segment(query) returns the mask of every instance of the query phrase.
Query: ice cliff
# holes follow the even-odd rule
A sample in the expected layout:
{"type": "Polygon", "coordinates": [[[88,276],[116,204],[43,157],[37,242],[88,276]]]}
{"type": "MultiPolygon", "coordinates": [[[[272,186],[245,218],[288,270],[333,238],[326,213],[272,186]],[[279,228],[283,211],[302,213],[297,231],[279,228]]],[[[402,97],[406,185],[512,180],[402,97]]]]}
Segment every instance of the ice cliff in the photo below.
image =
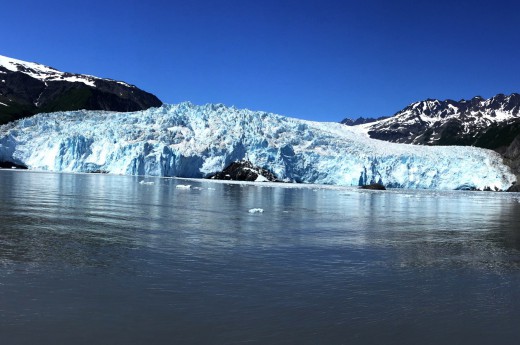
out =
{"type": "Polygon", "coordinates": [[[304,121],[272,114],[216,105],[195,106],[189,102],[130,113],[91,111],[61,112],[37,115],[0,127],[0,160],[26,165],[29,169],[68,172],[84,172],[103,171],[115,174],[191,177],[205,177],[220,171],[232,162],[245,159],[256,165],[272,171],[278,178],[289,181],[356,186],[372,182],[379,182],[391,187],[440,189],[454,189],[463,187],[507,189],[516,179],[501,162],[499,155],[491,151],[469,147],[431,147],[389,143],[367,138],[341,124],[304,121]]]}

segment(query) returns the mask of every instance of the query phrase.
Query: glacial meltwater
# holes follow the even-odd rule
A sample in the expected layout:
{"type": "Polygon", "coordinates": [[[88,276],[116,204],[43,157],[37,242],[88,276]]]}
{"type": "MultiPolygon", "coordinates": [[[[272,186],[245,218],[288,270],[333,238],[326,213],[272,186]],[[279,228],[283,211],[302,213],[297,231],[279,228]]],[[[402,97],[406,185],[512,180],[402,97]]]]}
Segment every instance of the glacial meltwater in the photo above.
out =
{"type": "Polygon", "coordinates": [[[0,174],[0,344],[518,344],[520,337],[520,194],[508,193],[404,190],[374,191],[318,186],[224,183],[206,181],[90,174],[63,174],[2,170],[0,174]]]}

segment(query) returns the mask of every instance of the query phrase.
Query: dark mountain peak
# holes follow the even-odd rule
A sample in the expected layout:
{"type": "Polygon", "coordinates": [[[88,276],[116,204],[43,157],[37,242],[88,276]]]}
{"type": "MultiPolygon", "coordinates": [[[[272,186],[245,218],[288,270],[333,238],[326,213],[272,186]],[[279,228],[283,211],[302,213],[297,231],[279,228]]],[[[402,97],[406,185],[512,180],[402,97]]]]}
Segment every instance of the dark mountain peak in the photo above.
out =
{"type": "Polygon", "coordinates": [[[163,103],[155,96],[125,82],[91,76],[60,71],[54,68],[40,64],[0,56],[0,124],[15,120],[19,118],[33,115],[37,113],[59,111],[80,110],[137,111],[159,106],[163,103]]]}
{"type": "Polygon", "coordinates": [[[350,118],[346,118],[344,119],[339,123],[349,126],[354,126],[355,124],[355,120],[354,120],[350,118]]]}
{"type": "Polygon", "coordinates": [[[371,123],[382,120],[387,118],[389,117],[369,118],[359,117],[354,120],[355,119],[347,118],[343,119],[340,123],[341,123],[348,126],[354,126],[364,124],[371,123]]]}

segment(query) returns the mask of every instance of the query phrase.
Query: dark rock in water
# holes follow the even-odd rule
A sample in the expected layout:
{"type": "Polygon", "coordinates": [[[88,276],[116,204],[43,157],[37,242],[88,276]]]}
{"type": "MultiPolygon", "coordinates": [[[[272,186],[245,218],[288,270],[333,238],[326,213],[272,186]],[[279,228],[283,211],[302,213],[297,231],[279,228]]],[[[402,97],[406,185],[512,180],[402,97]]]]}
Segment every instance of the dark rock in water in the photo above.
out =
{"type": "Polygon", "coordinates": [[[280,182],[273,173],[265,169],[255,166],[249,161],[239,161],[231,164],[222,171],[215,174],[209,177],[210,179],[225,180],[248,181],[255,181],[262,182],[260,181],[280,182]]]}
{"type": "Polygon", "coordinates": [[[362,189],[377,190],[386,190],[386,187],[384,185],[377,183],[372,183],[370,184],[361,186],[360,188],[362,189]]]}
{"type": "Polygon", "coordinates": [[[109,172],[109,171],[98,169],[97,170],[87,171],[87,173],[100,174],[108,174],[109,172]]]}
{"type": "Polygon", "coordinates": [[[514,184],[506,190],[508,191],[506,192],[520,192],[520,185],[518,184],[514,184]]]}
{"type": "Polygon", "coordinates": [[[5,169],[24,169],[24,170],[28,169],[28,167],[24,165],[6,161],[0,161],[0,168],[5,169]]]}

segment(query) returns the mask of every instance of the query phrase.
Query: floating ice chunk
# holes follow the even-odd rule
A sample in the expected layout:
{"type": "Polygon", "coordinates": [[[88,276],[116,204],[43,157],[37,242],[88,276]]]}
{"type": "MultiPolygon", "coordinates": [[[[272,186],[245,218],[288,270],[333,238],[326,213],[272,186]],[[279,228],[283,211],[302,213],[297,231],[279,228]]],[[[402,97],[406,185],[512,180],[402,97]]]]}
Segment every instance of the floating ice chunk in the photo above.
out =
{"type": "Polygon", "coordinates": [[[261,208],[253,208],[248,211],[250,213],[262,213],[265,211],[261,208]]]}
{"type": "Polygon", "coordinates": [[[188,190],[186,189],[191,189],[191,185],[176,185],[176,189],[183,189],[188,190]]]}
{"type": "Polygon", "coordinates": [[[139,182],[139,184],[146,185],[151,185],[155,184],[155,182],[142,180],[142,181],[139,182]]]}

